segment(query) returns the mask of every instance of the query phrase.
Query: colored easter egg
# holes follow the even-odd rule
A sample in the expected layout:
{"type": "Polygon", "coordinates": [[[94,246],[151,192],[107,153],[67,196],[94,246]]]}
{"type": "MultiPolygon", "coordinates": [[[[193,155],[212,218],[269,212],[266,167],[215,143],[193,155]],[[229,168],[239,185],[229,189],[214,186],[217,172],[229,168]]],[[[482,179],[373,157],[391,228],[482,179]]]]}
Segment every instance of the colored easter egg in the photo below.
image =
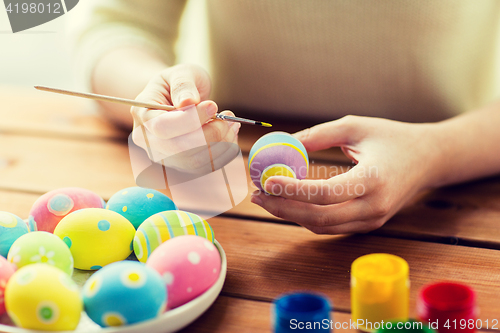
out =
{"type": "Polygon", "coordinates": [[[8,314],[16,325],[28,329],[53,331],[54,330],[74,330],[78,325],[83,307],[78,287],[72,279],[65,273],[56,267],[45,264],[33,264],[21,268],[16,272],[12,276],[7,284],[5,296],[5,302],[8,314]]]}
{"type": "Polygon", "coordinates": [[[71,213],[61,220],[54,231],[54,234],[64,241],[73,255],[74,263],[74,267],[83,270],[95,270],[114,262],[126,259],[132,253],[132,243],[135,233],[135,229],[131,223],[125,218],[116,212],[100,208],[86,208],[71,213]]]}
{"type": "Polygon", "coordinates": [[[221,267],[221,257],[215,245],[206,239],[198,236],[188,235],[184,235],[172,239],[162,244],[152,253],[147,262],[147,266],[154,268],[162,277],[167,289],[168,298],[167,303],[167,308],[172,309],[186,303],[200,295],[208,289],[215,283],[219,276],[221,267]]]}
{"type": "Polygon", "coordinates": [[[305,179],[307,175],[309,164],[307,151],[301,142],[288,133],[282,132],[273,132],[265,135],[255,142],[249,153],[249,165],[250,177],[257,188],[264,192],[264,185],[267,179],[273,176],[286,176],[298,179],[305,179]]]}
{"type": "Polygon", "coordinates": [[[101,326],[119,326],[136,323],[157,317],[165,310],[167,295],[165,286],[159,274],[153,269],[141,263],[133,261],[124,261],[111,264],[94,273],[85,284],[82,291],[83,300],[86,313],[92,320],[101,326]]]}
{"type": "Polygon", "coordinates": [[[139,261],[146,262],[151,253],[162,243],[174,237],[182,235],[197,235],[205,238],[214,243],[214,234],[210,225],[202,218],[195,214],[178,210],[172,210],[159,213],[152,216],[142,223],[136,232],[133,243],[134,252],[139,261]]]}
{"type": "Polygon", "coordinates": [[[7,212],[0,211],[0,255],[6,258],[11,246],[17,238],[29,232],[28,228],[26,224],[22,219],[15,215],[7,212]]]}
{"type": "Polygon", "coordinates": [[[42,231],[34,231],[20,237],[14,242],[8,254],[7,258],[15,267],[20,268],[30,264],[43,263],[55,266],[71,276],[73,272],[73,257],[70,251],[64,242],[58,237],[51,233],[42,231]]]}
{"type": "Polygon", "coordinates": [[[122,190],[114,194],[107,202],[106,209],[114,211],[125,217],[133,224],[136,229],[149,217],[157,213],[170,210],[176,210],[177,208],[173,201],[166,195],[158,191],[140,187],[131,187],[122,190]]]}
{"type": "Polygon", "coordinates": [[[30,231],[36,231],[34,230],[53,232],[60,220],[70,213],[83,208],[104,208],[105,204],[104,200],[98,195],[91,191],[86,189],[74,187],[57,189],[46,193],[36,200],[31,209],[29,221],[30,231]]]}
{"type": "Polygon", "coordinates": [[[8,281],[15,271],[14,267],[7,261],[4,257],[0,256],[0,315],[6,312],[4,300],[4,295],[6,286],[8,281]]]}

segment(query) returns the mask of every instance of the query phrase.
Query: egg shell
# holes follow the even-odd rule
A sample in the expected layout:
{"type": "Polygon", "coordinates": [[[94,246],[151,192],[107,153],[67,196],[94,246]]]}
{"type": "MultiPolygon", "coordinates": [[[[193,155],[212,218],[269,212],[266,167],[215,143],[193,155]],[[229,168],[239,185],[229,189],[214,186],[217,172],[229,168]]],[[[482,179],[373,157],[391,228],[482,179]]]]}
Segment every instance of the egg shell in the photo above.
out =
{"type": "Polygon", "coordinates": [[[62,219],[54,231],[54,234],[64,241],[69,248],[74,259],[74,267],[83,270],[95,270],[114,262],[126,259],[132,253],[132,243],[135,233],[135,229],[129,221],[118,213],[108,210],[100,208],[86,208],[71,213],[62,219]]]}
{"type": "Polygon", "coordinates": [[[34,231],[20,237],[14,242],[8,254],[7,258],[17,269],[31,264],[40,263],[45,263],[57,267],[66,273],[71,276],[73,272],[73,257],[70,251],[64,242],[58,237],[51,233],[42,231],[34,231]]]}
{"type": "Polygon", "coordinates": [[[166,195],[158,191],[151,189],[139,187],[130,187],[117,192],[107,201],[106,209],[114,211],[125,217],[133,224],[136,229],[149,217],[157,213],[170,210],[177,210],[177,208],[173,201],[166,195]]]}
{"type": "Polygon", "coordinates": [[[78,325],[83,307],[78,287],[71,279],[68,275],[56,267],[45,264],[33,264],[21,268],[13,274],[6,286],[5,301],[8,314],[16,325],[27,329],[44,330],[74,330],[78,325]]]}
{"type": "Polygon", "coordinates": [[[253,146],[249,155],[249,170],[251,178],[256,187],[263,191],[265,182],[270,177],[278,175],[287,176],[298,179],[305,179],[307,175],[309,164],[307,151],[301,142],[289,134],[284,132],[272,132],[261,137],[253,146]]]}
{"type": "Polygon", "coordinates": [[[87,189],[75,187],[63,188],[50,191],[38,198],[31,208],[29,221],[30,231],[42,231],[53,232],[60,220],[72,212],[85,208],[104,208],[105,204],[104,200],[97,194],[87,189]]]}
{"type": "Polygon", "coordinates": [[[85,311],[92,320],[101,326],[119,326],[136,323],[157,317],[165,310],[167,295],[166,288],[159,274],[153,269],[141,263],[133,261],[123,261],[111,264],[94,273],[84,285],[82,293],[85,311]]]}
{"type": "Polygon", "coordinates": [[[15,271],[14,267],[7,261],[4,257],[0,256],[0,315],[6,313],[4,298],[5,289],[8,281],[15,271]]]}
{"type": "Polygon", "coordinates": [[[7,257],[10,248],[16,239],[25,234],[29,232],[28,228],[25,222],[20,218],[12,213],[0,211],[0,256],[7,257]]]}
{"type": "Polygon", "coordinates": [[[195,235],[203,237],[214,243],[214,234],[212,228],[206,221],[196,214],[178,210],[158,213],[152,216],[142,223],[135,235],[133,245],[134,251],[138,260],[145,263],[153,251],[162,243],[174,237],[185,235],[195,235]]]}
{"type": "Polygon", "coordinates": [[[208,289],[215,283],[219,276],[221,267],[221,258],[217,249],[214,244],[202,237],[190,235],[184,235],[172,239],[162,244],[152,253],[147,262],[147,266],[151,267],[160,273],[167,288],[168,299],[167,304],[167,309],[172,309],[188,302],[200,295],[208,289]]]}

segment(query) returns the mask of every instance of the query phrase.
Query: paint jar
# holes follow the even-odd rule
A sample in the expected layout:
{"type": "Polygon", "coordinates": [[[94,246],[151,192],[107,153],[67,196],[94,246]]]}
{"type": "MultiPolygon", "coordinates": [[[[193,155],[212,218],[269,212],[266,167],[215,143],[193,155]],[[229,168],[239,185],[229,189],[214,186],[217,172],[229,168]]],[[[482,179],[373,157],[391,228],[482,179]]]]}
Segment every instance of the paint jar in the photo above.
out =
{"type": "Polygon", "coordinates": [[[400,257],[391,254],[379,253],[373,253],[358,258],[352,263],[351,270],[351,306],[352,320],[357,322],[358,329],[367,332],[373,332],[382,327],[382,321],[386,322],[394,319],[407,320],[409,315],[409,267],[407,262],[400,257]]]}
{"type": "Polygon", "coordinates": [[[396,320],[385,322],[382,328],[377,330],[376,333],[392,333],[397,332],[418,333],[435,333],[437,332],[428,327],[427,323],[422,322],[414,319],[410,319],[408,320],[396,320]]]}
{"type": "Polygon", "coordinates": [[[272,312],[273,332],[279,333],[303,331],[312,332],[330,332],[333,325],[330,315],[332,308],[331,304],[327,297],[319,294],[306,292],[284,294],[276,298],[273,302],[272,312]]]}
{"type": "Polygon", "coordinates": [[[425,285],[420,291],[417,300],[417,315],[420,320],[427,322],[430,327],[437,330],[440,333],[448,333],[453,332],[470,333],[475,331],[478,309],[476,306],[476,296],[474,290],[470,287],[466,285],[454,282],[445,282],[438,282],[425,285]]]}

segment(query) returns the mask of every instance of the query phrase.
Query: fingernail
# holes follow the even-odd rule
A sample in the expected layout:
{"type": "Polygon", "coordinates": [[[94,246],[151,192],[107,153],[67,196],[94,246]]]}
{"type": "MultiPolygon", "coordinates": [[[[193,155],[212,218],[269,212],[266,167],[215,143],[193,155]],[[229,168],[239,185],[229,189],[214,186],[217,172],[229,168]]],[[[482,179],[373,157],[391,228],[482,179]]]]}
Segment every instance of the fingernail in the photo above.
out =
{"type": "Polygon", "coordinates": [[[251,202],[260,206],[264,205],[263,204],[262,200],[256,195],[252,194],[251,198],[251,202]]]}
{"type": "Polygon", "coordinates": [[[234,122],[231,126],[231,127],[233,130],[235,134],[237,134],[241,126],[241,123],[234,122]]]}
{"type": "Polygon", "coordinates": [[[279,184],[277,184],[270,180],[267,180],[265,184],[265,190],[268,192],[272,194],[276,194],[276,193],[280,192],[279,184]]]}
{"type": "Polygon", "coordinates": [[[209,104],[207,108],[206,107],[206,112],[208,117],[212,117],[216,114],[217,110],[217,107],[213,104],[209,104]]]}
{"type": "Polygon", "coordinates": [[[180,95],[178,99],[178,103],[181,104],[183,101],[191,99],[194,99],[194,95],[190,93],[185,92],[180,95]]]}

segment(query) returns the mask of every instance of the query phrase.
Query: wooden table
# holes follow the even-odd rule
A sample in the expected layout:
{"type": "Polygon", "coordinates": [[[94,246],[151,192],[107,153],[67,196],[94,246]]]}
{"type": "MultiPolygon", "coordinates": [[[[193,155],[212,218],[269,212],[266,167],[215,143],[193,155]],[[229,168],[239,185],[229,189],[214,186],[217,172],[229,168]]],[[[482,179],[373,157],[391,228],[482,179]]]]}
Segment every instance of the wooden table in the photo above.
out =
{"type": "MultiPolygon", "coordinates": [[[[449,279],[469,284],[477,291],[481,320],[500,319],[500,176],[442,189],[431,193],[423,193],[379,230],[366,235],[334,236],[320,236],[292,223],[274,217],[249,201],[249,197],[235,208],[218,217],[208,219],[217,238],[227,253],[228,271],[224,288],[214,305],[183,332],[270,332],[271,301],[281,293],[298,290],[311,290],[327,294],[333,302],[335,321],[350,321],[350,264],[359,256],[375,252],[391,253],[405,258],[410,266],[411,292],[411,316],[415,316],[415,303],[418,290],[425,284],[435,280],[449,279]]],[[[101,195],[106,200],[119,189],[135,185],[129,160],[125,134],[108,125],[97,116],[88,112],[88,104],[77,99],[38,92],[33,89],[5,87],[0,88],[0,209],[27,218],[31,205],[43,193],[60,187],[77,186],[87,188],[101,195]]],[[[337,149],[311,154],[312,169],[316,177],[321,176],[321,166],[341,170],[350,164],[337,149]]],[[[243,125],[240,136],[240,145],[245,154],[265,129],[243,125]]],[[[273,129],[293,131],[293,126],[276,125],[273,129]]]]}

